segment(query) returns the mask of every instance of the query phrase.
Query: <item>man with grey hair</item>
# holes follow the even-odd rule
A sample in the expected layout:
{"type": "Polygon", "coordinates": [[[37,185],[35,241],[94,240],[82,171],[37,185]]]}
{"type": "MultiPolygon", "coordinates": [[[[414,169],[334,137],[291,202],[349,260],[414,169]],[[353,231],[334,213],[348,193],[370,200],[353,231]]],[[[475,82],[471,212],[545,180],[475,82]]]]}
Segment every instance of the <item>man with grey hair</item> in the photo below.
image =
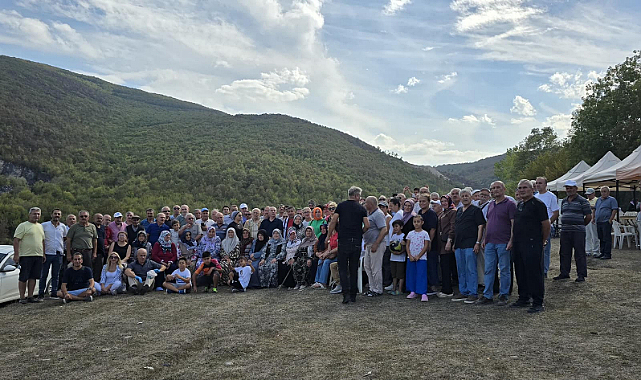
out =
{"type": "Polygon", "coordinates": [[[339,240],[338,245],[338,261],[340,282],[343,289],[343,303],[355,302],[358,288],[357,285],[360,256],[363,233],[369,229],[369,221],[367,217],[367,211],[360,204],[360,198],[362,190],[359,187],[353,186],[348,190],[348,200],[341,202],[337,207],[331,219],[328,229],[328,236],[331,236],[338,225],[339,240]]]}
{"type": "Polygon", "coordinates": [[[186,231],[190,231],[192,239],[193,239],[199,242],[203,235],[202,225],[197,223],[193,214],[188,212],[185,216],[186,224],[179,228],[179,236],[183,236],[186,231]]]}
{"type": "Polygon", "coordinates": [[[605,186],[600,188],[601,194],[595,205],[595,215],[599,240],[600,240],[600,254],[596,257],[604,260],[611,259],[612,237],[611,238],[612,223],[618,211],[618,204],[615,198],[611,197],[609,187],[605,186]]]}
{"type": "Polygon", "coordinates": [[[547,243],[544,248],[544,275],[546,278],[550,266],[551,244],[550,238],[554,232],[554,222],[559,218],[559,209],[557,196],[547,190],[547,177],[537,177],[535,181],[535,186],[537,193],[533,195],[535,197],[543,202],[546,206],[552,230],[548,237],[547,243]]]}
{"type": "Polygon", "coordinates": [[[591,208],[592,212],[592,218],[590,222],[586,227],[586,256],[598,256],[600,248],[595,214],[595,207],[598,200],[596,196],[594,188],[587,188],[585,192],[586,196],[591,208]]]}
{"type": "Polygon", "coordinates": [[[42,299],[37,299],[33,297],[36,280],[41,277],[42,264],[45,260],[44,252],[45,240],[45,234],[42,226],[38,221],[41,215],[41,209],[37,207],[32,207],[29,211],[29,215],[28,220],[18,225],[15,231],[13,243],[14,252],[13,259],[16,265],[20,264],[20,271],[18,279],[19,296],[21,304],[42,302],[42,299]],[[28,286],[28,298],[25,298],[25,294],[28,286]]]}
{"type": "Polygon", "coordinates": [[[561,207],[561,216],[560,253],[560,274],[553,279],[556,280],[568,279],[570,274],[572,253],[574,251],[577,275],[576,282],[584,282],[587,275],[587,267],[585,249],[585,226],[590,222],[592,213],[588,201],[577,193],[577,183],[573,180],[567,180],[564,185],[567,196],[562,202],[561,207]]]}
{"type": "Polygon", "coordinates": [[[384,241],[388,230],[387,228],[385,215],[378,207],[377,197],[370,196],[366,198],[364,206],[367,211],[370,228],[363,234],[363,239],[365,247],[364,268],[367,274],[369,282],[369,288],[368,297],[378,296],[383,294],[383,275],[382,270],[383,258],[386,248],[384,241]]]}
{"type": "Polygon", "coordinates": [[[67,261],[72,262],[73,253],[80,252],[83,257],[82,265],[92,268],[93,260],[97,258],[97,250],[98,234],[95,225],[89,222],[89,212],[85,210],[81,210],[78,215],[78,223],[74,224],[67,232],[67,261]]]}
{"type": "Polygon", "coordinates": [[[461,190],[460,188],[452,188],[450,192],[450,196],[452,200],[453,206],[457,209],[463,206],[461,200],[460,196],[461,190]]]}

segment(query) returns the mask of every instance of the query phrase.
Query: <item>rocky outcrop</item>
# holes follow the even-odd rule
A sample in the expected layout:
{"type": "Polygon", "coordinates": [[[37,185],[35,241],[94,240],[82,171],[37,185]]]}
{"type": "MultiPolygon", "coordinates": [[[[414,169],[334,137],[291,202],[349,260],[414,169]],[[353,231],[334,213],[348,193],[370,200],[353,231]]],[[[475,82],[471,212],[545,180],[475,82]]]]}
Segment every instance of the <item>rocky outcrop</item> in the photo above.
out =
{"type": "Polygon", "coordinates": [[[34,170],[25,166],[5,161],[0,158],[0,174],[2,175],[23,178],[27,181],[28,185],[31,186],[36,182],[40,180],[47,182],[51,180],[51,178],[48,174],[34,170]]]}

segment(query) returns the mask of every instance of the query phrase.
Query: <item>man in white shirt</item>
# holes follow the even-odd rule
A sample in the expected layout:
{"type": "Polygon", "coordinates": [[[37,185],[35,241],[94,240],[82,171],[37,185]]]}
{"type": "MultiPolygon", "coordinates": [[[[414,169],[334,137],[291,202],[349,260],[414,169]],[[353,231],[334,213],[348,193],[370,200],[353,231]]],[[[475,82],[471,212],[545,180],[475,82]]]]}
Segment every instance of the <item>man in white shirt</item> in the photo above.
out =
{"type": "Polygon", "coordinates": [[[539,192],[533,196],[542,201],[546,206],[551,226],[551,231],[548,237],[547,242],[544,248],[544,275],[547,279],[547,275],[550,264],[551,237],[554,232],[554,222],[559,218],[559,206],[557,197],[551,192],[547,191],[547,177],[536,177],[536,190],[539,192]]]}
{"type": "Polygon", "coordinates": [[[62,264],[62,259],[64,251],[64,240],[67,234],[67,228],[60,220],[62,214],[60,209],[53,209],[51,216],[51,220],[43,223],[42,226],[45,236],[44,246],[45,260],[43,264],[39,284],[39,298],[43,299],[45,296],[45,289],[47,282],[50,266],[52,275],[51,284],[51,299],[58,299],[57,294],[60,268],[62,264]]]}

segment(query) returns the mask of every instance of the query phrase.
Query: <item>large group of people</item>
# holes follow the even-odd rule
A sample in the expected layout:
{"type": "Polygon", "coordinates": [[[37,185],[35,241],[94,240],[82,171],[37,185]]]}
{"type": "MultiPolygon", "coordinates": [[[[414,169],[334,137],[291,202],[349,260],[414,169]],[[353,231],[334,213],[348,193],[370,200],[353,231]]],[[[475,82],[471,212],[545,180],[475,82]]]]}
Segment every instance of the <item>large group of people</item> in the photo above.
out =
{"type": "Polygon", "coordinates": [[[560,221],[560,273],[554,280],[569,279],[572,255],[574,251],[578,283],[587,277],[586,257],[596,253],[603,259],[611,258],[610,228],[618,206],[607,187],[600,188],[601,196],[596,200],[593,188],[586,191],[587,199],[578,194],[576,182],[565,182],[566,196],[559,205],[556,195],[546,190],[547,180],[541,176],[534,181],[520,180],[514,199],[507,195],[504,182],[496,181],[484,189],[455,188],[442,196],[426,187],[405,190],[389,197],[362,196],[360,187],[349,188],[345,202],[318,204],[311,200],[302,208],[284,205],[250,209],[247,204],[224,206],[220,209],[200,208],[192,211],[188,205],[164,206],[157,215],[152,208],[145,209],[144,219],[132,211],[90,215],[86,210],[67,216],[63,224],[61,209],[53,209],[50,220],[40,224],[41,211],[37,206],[29,209],[29,219],[16,228],[14,236],[14,261],[20,265],[19,287],[20,303],[34,303],[49,299],[92,301],[96,295],[143,294],[153,291],[182,294],[200,292],[216,293],[223,286],[240,293],[253,288],[327,289],[333,294],[343,293],[343,303],[355,302],[359,287],[359,267],[364,269],[368,283],[367,297],[377,297],[386,293],[427,302],[432,295],[468,304],[490,304],[507,305],[512,291],[514,274],[518,285],[518,297],[511,307],[527,307],[530,314],[543,311],[544,285],[550,265],[550,237],[556,221],[560,221]],[[40,285],[36,296],[35,281],[40,285]]]}

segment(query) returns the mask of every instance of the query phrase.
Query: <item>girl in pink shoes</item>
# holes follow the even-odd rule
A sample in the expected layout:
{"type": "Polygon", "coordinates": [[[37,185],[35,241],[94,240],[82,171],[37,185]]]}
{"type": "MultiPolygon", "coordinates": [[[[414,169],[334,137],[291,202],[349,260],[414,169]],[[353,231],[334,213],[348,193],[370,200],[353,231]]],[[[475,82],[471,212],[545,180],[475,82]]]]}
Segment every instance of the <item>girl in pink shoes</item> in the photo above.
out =
{"type": "Polygon", "coordinates": [[[406,288],[411,293],[406,298],[411,299],[421,296],[421,301],[428,302],[427,289],[428,282],[427,279],[427,253],[430,248],[430,240],[429,235],[426,230],[422,230],[423,218],[418,215],[413,217],[413,222],[414,230],[408,233],[406,239],[406,245],[408,257],[407,259],[406,280],[405,284],[406,288]]]}

